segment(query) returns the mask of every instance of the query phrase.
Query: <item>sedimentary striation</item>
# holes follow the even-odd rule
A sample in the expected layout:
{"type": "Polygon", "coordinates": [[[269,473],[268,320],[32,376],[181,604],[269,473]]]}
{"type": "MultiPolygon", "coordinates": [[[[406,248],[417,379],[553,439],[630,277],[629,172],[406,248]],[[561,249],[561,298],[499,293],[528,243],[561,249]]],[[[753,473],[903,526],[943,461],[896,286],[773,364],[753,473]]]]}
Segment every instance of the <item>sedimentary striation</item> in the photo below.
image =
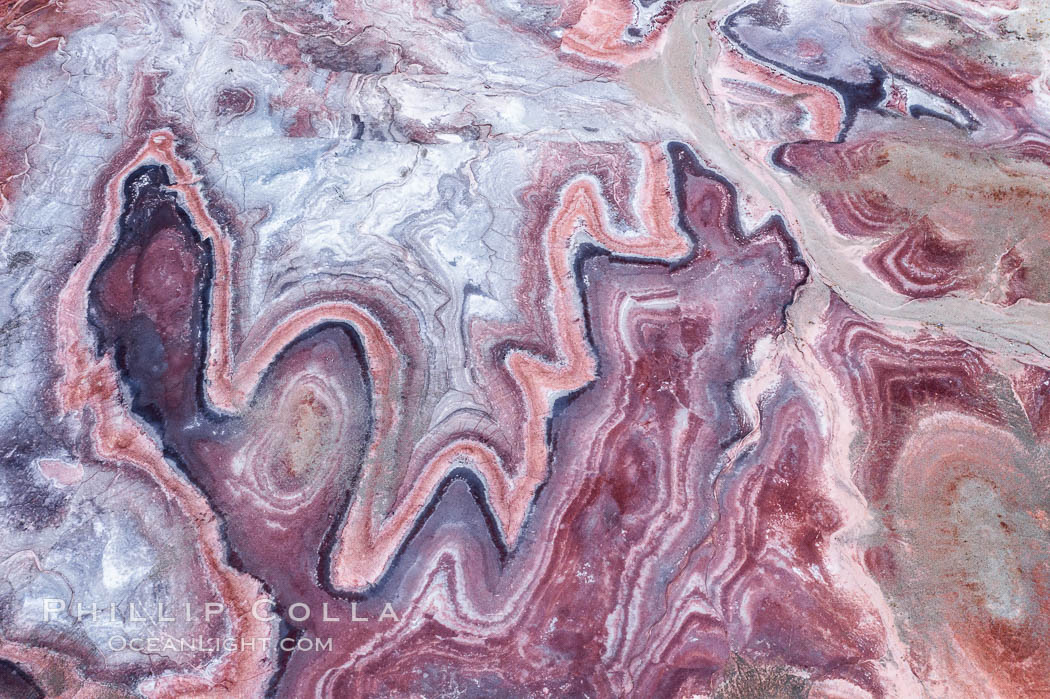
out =
{"type": "Polygon", "coordinates": [[[1049,45],[1047,8],[1034,0],[901,2],[600,0],[399,2],[16,0],[0,7],[0,437],[0,695],[15,697],[1026,697],[1050,692],[1050,504],[1049,45]]]}

